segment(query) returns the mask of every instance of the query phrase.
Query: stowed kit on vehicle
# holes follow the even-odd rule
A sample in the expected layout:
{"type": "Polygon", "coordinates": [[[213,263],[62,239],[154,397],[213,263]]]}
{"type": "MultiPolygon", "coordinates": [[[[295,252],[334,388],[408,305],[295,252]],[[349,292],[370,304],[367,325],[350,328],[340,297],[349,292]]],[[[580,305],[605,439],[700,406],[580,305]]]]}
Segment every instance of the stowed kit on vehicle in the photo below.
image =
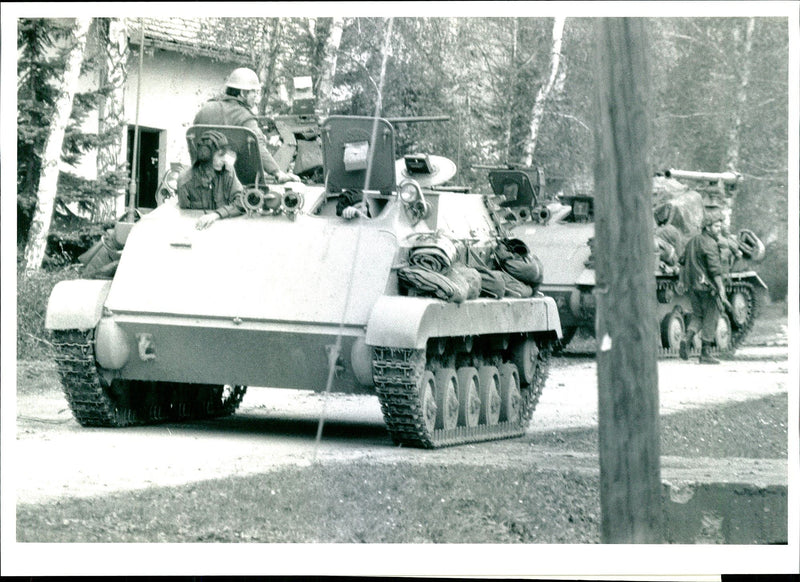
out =
{"type": "MultiPolygon", "coordinates": [[[[542,275],[535,249],[507,237],[480,195],[439,186],[452,175],[449,159],[415,154],[396,161],[393,125],[379,118],[333,116],[320,129],[325,184],[321,186],[292,183],[282,186],[262,183],[255,137],[245,128],[213,127],[224,133],[237,152],[236,171],[244,187],[245,215],[216,222],[204,231],[193,227],[202,211],[180,209],[170,201],[142,217],[128,230],[119,224],[122,253],[112,279],[61,281],[51,293],[45,325],[52,331],[65,393],[75,416],[83,426],[116,426],[233,414],[248,385],[317,390],[376,394],[394,443],[428,448],[523,435],[546,380],[550,348],[562,335],[555,301],[535,292],[542,275]],[[342,200],[360,200],[365,216],[347,220],[341,216],[342,200]]],[[[191,127],[187,135],[192,154],[194,141],[206,127],[191,127]]]]}

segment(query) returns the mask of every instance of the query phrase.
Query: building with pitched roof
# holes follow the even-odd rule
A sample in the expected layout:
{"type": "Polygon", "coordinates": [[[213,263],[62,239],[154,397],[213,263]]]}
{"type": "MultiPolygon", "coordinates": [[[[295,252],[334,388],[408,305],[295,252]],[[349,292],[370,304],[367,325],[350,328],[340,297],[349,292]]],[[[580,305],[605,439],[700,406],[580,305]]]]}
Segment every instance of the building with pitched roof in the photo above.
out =
{"type": "MultiPolygon", "coordinates": [[[[124,145],[128,163],[137,158],[139,201],[141,207],[156,207],[155,194],[160,179],[174,162],[189,164],[189,156],[185,138],[186,131],[191,125],[195,114],[204,102],[223,91],[226,78],[234,68],[253,65],[253,55],[242,47],[232,46],[231,42],[216,38],[213,28],[203,24],[211,24],[212,18],[144,17],[128,17],[123,19],[130,49],[127,66],[127,80],[124,93],[124,118],[127,125],[127,141],[124,145]],[[138,156],[133,156],[134,135],[136,126],[139,130],[138,156]]],[[[79,166],[67,169],[90,179],[96,176],[96,160],[94,151],[84,156],[79,166]]],[[[81,91],[96,87],[98,82],[96,72],[81,79],[81,91]]],[[[117,215],[124,213],[126,203],[125,196],[120,196],[116,206],[117,215]]],[[[96,115],[87,122],[87,131],[96,130],[99,122],[96,115]]]]}
{"type": "Polygon", "coordinates": [[[138,109],[138,125],[140,133],[139,174],[139,205],[146,207],[155,207],[155,193],[159,180],[169,167],[170,162],[189,163],[185,135],[202,103],[223,91],[225,80],[233,68],[252,65],[252,58],[242,49],[217,40],[207,27],[201,26],[201,19],[183,18],[127,18],[126,23],[130,49],[124,111],[128,126],[128,162],[132,160],[134,133],[138,109]],[[139,46],[143,40],[144,52],[139,79],[139,46]]]}

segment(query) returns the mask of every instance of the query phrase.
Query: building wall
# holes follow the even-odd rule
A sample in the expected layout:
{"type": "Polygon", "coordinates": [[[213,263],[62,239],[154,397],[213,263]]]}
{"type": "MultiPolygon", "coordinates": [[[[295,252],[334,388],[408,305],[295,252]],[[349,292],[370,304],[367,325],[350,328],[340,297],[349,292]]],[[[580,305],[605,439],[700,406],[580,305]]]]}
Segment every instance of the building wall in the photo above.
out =
{"type": "MultiPolygon", "coordinates": [[[[166,50],[146,47],[142,64],[142,84],[139,88],[139,57],[138,46],[133,45],[128,66],[128,79],[125,91],[124,106],[126,122],[131,126],[135,124],[137,116],[137,93],[139,93],[138,120],[141,127],[161,131],[161,145],[159,153],[159,176],[163,175],[173,162],[188,164],[190,160],[185,139],[186,130],[190,127],[196,112],[205,101],[223,91],[225,79],[238,64],[213,60],[207,57],[193,57],[166,50]]],[[[82,159],[77,167],[63,165],[62,170],[80,175],[88,179],[96,179],[96,153],[90,150],[82,159]]],[[[93,75],[81,78],[79,91],[88,91],[96,88],[98,83],[97,76],[93,75]]],[[[96,111],[84,123],[84,132],[98,132],[98,119],[96,111]]],[[[117,214],[124,212],[126,200],[122,194],[117,202],[117,214]]]]}
{"type": "Polygon", "coordinates": [[[133,125],[136,119],[137,93],[140,89],[139,122],[141,126],[165,131],[166,151],[159,153],[161,161],[167,167],[170,162],[190,163],[185,137],[186,130],[190,127],[196,112],[205,101],[223,91],[225,79],[236,64],[214,61],[205,57],[191,57],[160,49],[146,49],[142,66],[142,86],[138,89],[139,69],[138,51],[134,52],[128,66],[128,83],[125,96],[125,110],[128,123],[133,125]]]}

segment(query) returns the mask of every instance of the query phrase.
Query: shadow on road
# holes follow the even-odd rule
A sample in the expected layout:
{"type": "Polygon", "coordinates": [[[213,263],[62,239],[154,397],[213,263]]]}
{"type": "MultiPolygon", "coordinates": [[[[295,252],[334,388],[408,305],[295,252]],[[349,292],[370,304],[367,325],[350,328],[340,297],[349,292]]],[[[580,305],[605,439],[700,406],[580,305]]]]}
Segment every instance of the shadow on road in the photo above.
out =
{"type": "MultiPolygon", "coordinates": [[[[140,430],[167,429],[174,432],[207,436],[211,433],[222,436],[227,435],[240,435],[250,437],[274,437],[278,436],[299,437],[305,440],[312,440],[316,438],[319,423],[318,419],[295,417],[267,418],[262,415],[244,413],[220,419],[167,423],[140,428],[140,430]]],[[[359,445],[368,444],[392,446],[392,441],[384,425],[369,422],[335,419],[327,419],[323,426],[322,439],[328,441],[335,440],[359,445]]]]}

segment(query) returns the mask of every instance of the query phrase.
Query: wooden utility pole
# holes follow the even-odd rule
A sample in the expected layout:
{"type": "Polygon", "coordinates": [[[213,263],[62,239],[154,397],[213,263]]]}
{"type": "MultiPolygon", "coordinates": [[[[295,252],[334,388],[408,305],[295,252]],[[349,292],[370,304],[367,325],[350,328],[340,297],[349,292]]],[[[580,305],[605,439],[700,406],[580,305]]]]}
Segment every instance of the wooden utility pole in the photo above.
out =
{"type": "Polygon", "coordinates": [[[658,385],[656,343],[657,339],[654,238],[651,171],[648,162],[647,69],[643,19],[603,18],[596,22],[595,180],[597,337],[600,485],[603,543],[659,543],[661,539],[661,498],[658,385]]]}

